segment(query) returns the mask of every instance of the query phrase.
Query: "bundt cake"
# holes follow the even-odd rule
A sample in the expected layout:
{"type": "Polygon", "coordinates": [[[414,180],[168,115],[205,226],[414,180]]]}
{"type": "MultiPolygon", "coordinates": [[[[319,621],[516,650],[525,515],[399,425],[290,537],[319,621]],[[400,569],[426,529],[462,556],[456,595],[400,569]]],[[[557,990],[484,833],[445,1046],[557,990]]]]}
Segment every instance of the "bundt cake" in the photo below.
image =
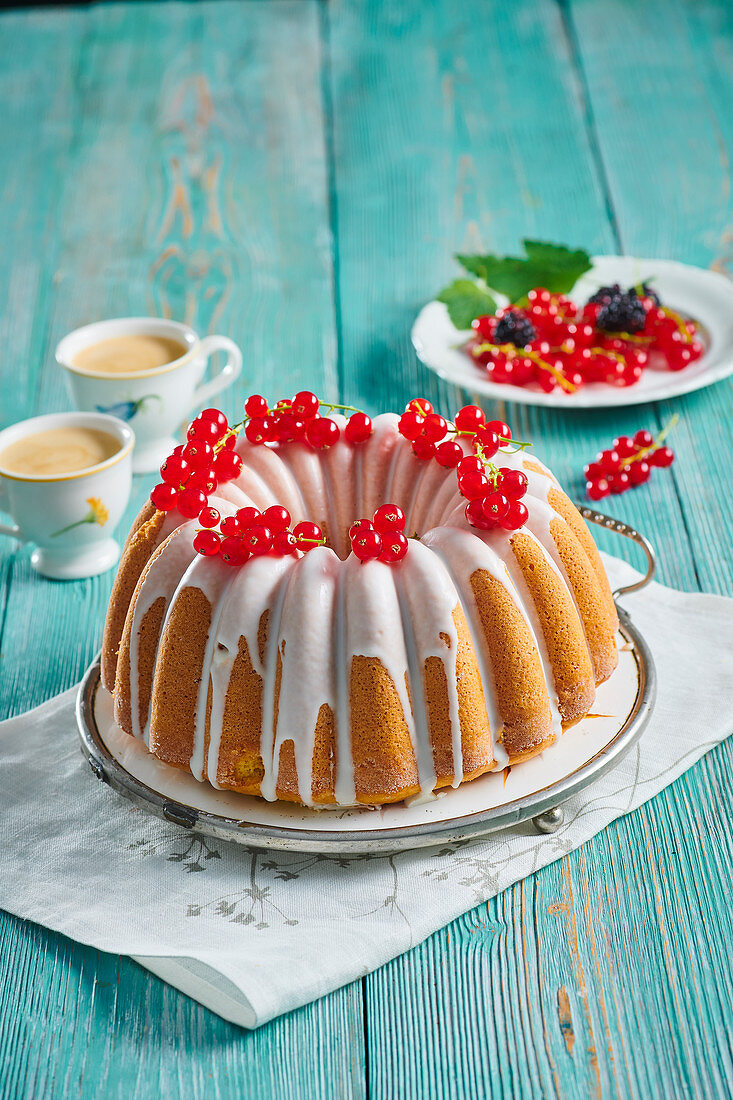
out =
{"type": "MultiPolygon", "coordinates": [[[[601,559],[586,524],[547,468],[523,450],[502,445],[495,462],[526,476],[522,527],[513,531],[490,521],[474,527],[457,479],[455,460],[479,453],[495,488],[497,474],[471,433],[445,429],[460,449],[446,466],[434,456],[437,449],[404,437],[399,416],[385,413],[349,433],[345,416],[329,416],[338,428],[323,445],[325,430],[284,442],[293,430],[272,433],[227,435],[227,472],[235,475],[205,495],[208,528],[220,516],[223,532],[235,529],[243,509],[285,508],[293,522],[316,521],[326,541],[303,554],[288,534],[281,554],[252,552],[235,562],[213,551],[221,537],[203,528],[204,512],[191,516],[190,502],[163,512],[150,502],[144,506],[127,538],[107,613],[102,652],[102,683],[114,695],[115,721],[159,759],[219,788],[314,806],[391,803],[535,757],[591,710],[596,688],[617,667],[616,613],[601,559]],[[405,512],[409,548],[392,561],[357,557],[349,525],[391,501],[405,512]]],[[[181,448],[172,461],[183,483],[181,448]]]]}

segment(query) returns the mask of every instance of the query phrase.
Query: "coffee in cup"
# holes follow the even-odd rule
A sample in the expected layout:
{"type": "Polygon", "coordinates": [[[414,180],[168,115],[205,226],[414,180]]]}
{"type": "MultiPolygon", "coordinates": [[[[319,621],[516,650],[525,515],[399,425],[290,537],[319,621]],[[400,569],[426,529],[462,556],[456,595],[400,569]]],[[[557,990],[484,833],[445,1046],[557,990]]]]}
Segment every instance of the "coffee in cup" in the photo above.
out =
{"type": "Polygon", "coordinates": [[[133,333],[103,340],[81,348],[72,359],[72,365],[80,370],[109,375],[119,375],[154,370],[173,362],[185,355],[188,349],[186,344],[164,335],[149,333],[133,333]]]}
{"type": "Polygon", "coordinates": [[[25,435],[11,443],[0,451],[0,467],[12,477],[45,477],[79,472],[105,462],[121,449],[120,440],[104,431],[80,425],[58,427],[25,435]]]}

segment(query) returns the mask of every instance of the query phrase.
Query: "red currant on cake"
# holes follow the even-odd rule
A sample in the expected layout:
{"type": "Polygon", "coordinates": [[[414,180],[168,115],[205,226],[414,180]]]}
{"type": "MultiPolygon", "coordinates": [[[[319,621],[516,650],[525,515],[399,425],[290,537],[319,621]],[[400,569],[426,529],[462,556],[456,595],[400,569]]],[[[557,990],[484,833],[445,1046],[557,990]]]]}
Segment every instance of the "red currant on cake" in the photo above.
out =
{"type": "Polygon", "coordinates": [[[373,432],[373,426],[371,418],[363,412],[356,411],[350,416],[344,429],[344,436],[349,443],[357,445],[366,442],[373,432]]]}
{"type": "Polygon", "coordinates": [[[340,429],[335,421],[327,417],[316,416],[308,421],[305,430],[305,437],[310,446],[318,450],[333,446],[338,440],[340,436],[340,429]]]}
{"type": "Polygon", "coordinates": [[[210,507],[204,507],[199,514],[199,521],[202,526],[206,528],[214,528],[219,522],[221,517],[219,512],[216,508],[210,507]]]}
{"type": "Polygon", "coordinates": [[[351,540],[352,551],[359,560],[363,563],[370,560],[378,558],[383,549],[383,543],[382,536],[372,528],[359,530],[351,540]]]}
{"type": "Polygon", "coordinates": [[[151,501],[156,508],[161,511],[170,511],[176,507],[178,499],[178,492],[173,486],[166,483],[162,483],[155,486],[151,492],[150,497],[151,501]]]}
{"type": "Polygon", "coordinates": [[[388,564],[393,564],[402,560],[406,555],[408,551],[408,540],[402,532],[391,530],[384,533],[382,537],[382,548],[379,554],[379,560],[388,564]]]}
{"type": "Polygon", "coordinates": [[[214,531],[208,530],[200,530],[195,536],[193,542],[193,546],[196,552],[204,556],[213,556],[219,553],[221,542],[220,538],[214,531]]]}
{"type": "Polygon", "coordinates": [[[386,504],[379,507],[375,512],[373,518],[373,527],[381,534],[385,534],[392,531],[404,531],[406,519],[403,510],[396,505],[392,504],[386,504]]]}

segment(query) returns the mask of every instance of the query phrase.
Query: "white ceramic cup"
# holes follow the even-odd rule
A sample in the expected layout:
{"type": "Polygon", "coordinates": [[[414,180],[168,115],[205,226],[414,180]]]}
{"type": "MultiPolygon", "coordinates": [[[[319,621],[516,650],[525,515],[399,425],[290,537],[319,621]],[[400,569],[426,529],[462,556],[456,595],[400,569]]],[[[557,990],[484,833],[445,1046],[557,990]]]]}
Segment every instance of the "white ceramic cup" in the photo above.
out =
{"type": "Polygon", "coordinates": [[[18,423],[0,431],[0,511],[9,513],[14,524],[0,523],[0,533],[37,545],[30,562],[41,575],[60,580],[70,580],[98,575],[113,566],[119,558],[120,547],[110,534],[119,521],[128,503],[132,481],[132,455],[136,435],[127,424],[114,416],[96,413],[71,412],[39,416],[18,423]],[[83,470],[55,475],[17,475],[2,468],[2,451],[8,446],[29,435],[53,429],[84,426],[106,432],[119,442],[119,448],[108,460],[83,470]]]}
{"type": "Polygon", "coordinates": [[[226,336],[214,335],[200,339],[193,329],[183,323],[157,318],[120,318],[93,323],[75,330],[62,339],[56,349],[56,360],[65,370],[73,403],[80,409],[111,414],[133,424],[136,440],[132,468],[135,473],[155,472],[176,445],[174,434],[189,417],[192,410],[209,404],[214,396],[231,384],[241,371],[242,355],[236,344],[226,336]],[[86,370],[74,365],[74,359],[83,349],[107,339],[139,334],[160,336],[177,341],[188,350],[178,359],[150,370],[112,375],[86,370]],[[220,371],[208,383],[201,384],[210,356],[219,349],[227,352],[226,360],[220,371]]]}

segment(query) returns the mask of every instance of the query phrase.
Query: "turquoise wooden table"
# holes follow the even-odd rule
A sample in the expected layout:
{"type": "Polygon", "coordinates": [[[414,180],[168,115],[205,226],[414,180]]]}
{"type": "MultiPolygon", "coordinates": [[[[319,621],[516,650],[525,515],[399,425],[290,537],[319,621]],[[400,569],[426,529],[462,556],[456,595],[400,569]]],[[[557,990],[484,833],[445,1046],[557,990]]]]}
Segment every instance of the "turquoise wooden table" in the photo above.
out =
{"type": "MultiPolygon", "coordinates": [[[[733,257],[733,8],[724,0],[515,0],[368,3],[355,0],[135,3],[0,14],[0,302],[0,425],[69,404],[51,352],[62,333],[90,319],[160,312],[233,337],[242,345],[246,369],[223,407],[233,413],[246,392],[285,393],[305,386],[375,413],[423,393],[446,410],[463,398],[420,368],[409,345],[409,326],[419,306],[453,275],[452,251],[480,245],[511,252],[522,235],[574,243],[596,251],[672,257],[724,270],[733,257]]],[[[251,1034],[229,1025],[134,965],[0,913],[0,1094],[13,1097],[234,1097],[723,1096],[733,1091],[732,879],[733,875],[733,750],[724,743],[654,801],[566,858],[483,905],[376,973],[251,1034]]],[[[733,593],[730,541],[732,387],[724,383],[666,406],[578,414],[498,407],[579,495],[582,464],[618,432],[659,425],[679,410],[674,468],[609,506],[654,539],[663,581],[683,589],[733,593]]],[[[51,583],[32,573],[27,550],[0,539],[1,717],[20,712],[77,681],[97,648],[112,575],[70,584],[51,583]]],[[[150,490],[151,479],[137,478],[126,524],[150,490]]]]}

